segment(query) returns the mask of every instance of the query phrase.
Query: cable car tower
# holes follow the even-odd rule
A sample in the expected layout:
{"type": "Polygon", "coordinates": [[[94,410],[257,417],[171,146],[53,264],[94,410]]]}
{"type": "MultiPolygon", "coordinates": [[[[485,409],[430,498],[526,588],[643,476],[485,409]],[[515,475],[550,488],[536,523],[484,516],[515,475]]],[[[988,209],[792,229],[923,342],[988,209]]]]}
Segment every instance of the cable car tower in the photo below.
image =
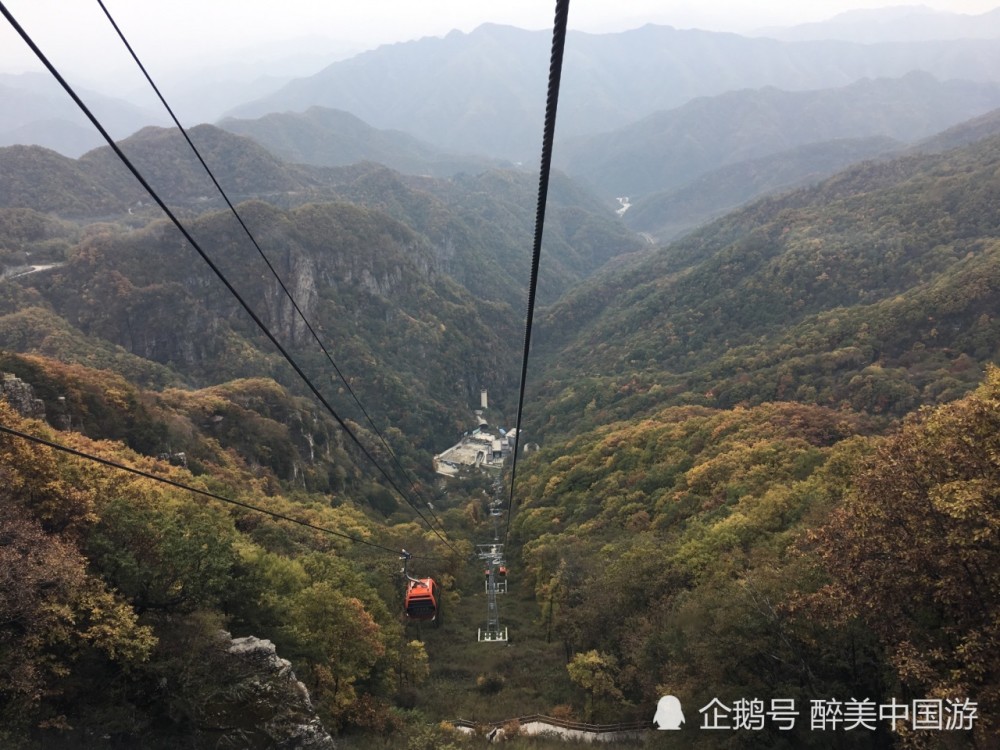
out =
{"type": "Polygon", "coordinates": [[[508,640],[506,627],[501,628],[496,594],[506,592],[506,569],[503,558],[503,544],[494,543],[477,545],[479,549],[478,557],[486,562],[486,591],[488,604],[486,628],[478,630],[478,641],[483,642],[504,642],[508,640]]]}
{"type": "Polygon", "coordinates": [[[497,527],[497,519],[503,517],[503,512],[496,503],[490,508],[490,514],[493,518],[493,538],[494,544],[479,544],[480,549],[479,556],[486,561],[486,593],[490,594],[490,588],[499,594],[507,594],[507,566],[503,559],[503,545],[498,543],[500,539],[500,533],[497,527]],[[494,548],[496,553],[492,552],[494,548]]]}

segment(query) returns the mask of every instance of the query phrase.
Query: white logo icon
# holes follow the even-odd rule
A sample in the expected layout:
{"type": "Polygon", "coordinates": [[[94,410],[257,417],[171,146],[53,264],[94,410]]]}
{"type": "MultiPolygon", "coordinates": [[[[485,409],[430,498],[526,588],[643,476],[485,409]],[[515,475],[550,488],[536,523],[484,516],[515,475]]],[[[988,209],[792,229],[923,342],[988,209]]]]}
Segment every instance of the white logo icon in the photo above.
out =
{"type": "Polygon", "coordinates": [[[655,715],[653,721],[659,730],[678,730],[685,721],[680,702],[674,695],[665,695],[659,699],[655,715]]]}

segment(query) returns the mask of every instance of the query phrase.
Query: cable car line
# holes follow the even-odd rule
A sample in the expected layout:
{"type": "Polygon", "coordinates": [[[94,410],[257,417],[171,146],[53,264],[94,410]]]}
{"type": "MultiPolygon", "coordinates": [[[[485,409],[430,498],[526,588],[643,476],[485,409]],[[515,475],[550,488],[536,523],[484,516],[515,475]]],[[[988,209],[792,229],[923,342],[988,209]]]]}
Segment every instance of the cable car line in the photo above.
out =
{"type": "MultiPolygon", "coordinates": [[[[338,531],[242,501],[231,498],[158,475],[58,443],[0,424],[0,432],[74,456],[192,493],[269,516],[281,520],[286,521],[360,544],[398,555],[398,550],[352,535],[338,531]]],[[[424,556],[424,559],[434,559],[436,556],[424,556]]]]}
{"type": "Polygon", "coordinates": [[[312,392],[389,484],[414,510],[417,514],[448,548],[457,554],[461,554],[427,519],[416,505],[397,484],[329,403],[299,365],[211,259],[164,201],[125,154],[101,123],[34,41],[13,16],[4,3],[0,0],[0,11],[10,24],[99,132],[114,152],[209,267],[312,392]]]}
{"type": "MultiPolygon", "coordinates": [[[[513,500],[519,444],[522,433],[522,418],[533,317],[546,205],[560,81],[568,17],[569,0],[557,0],[555,14],[542,145],[542,152],[530,279],[529,284],[523,353],[506,524],[503,543],[480,544],[478,557],[486,563],[487,625],[478,631],[478,642],[508,642],[508,629],[501,626],[497,594],[507,592],[507,570],[504,551],[514,509],[513,500]]],[[[497,530],[494,522],[494,540],[497,536],[497,530]]]]}
{"type": "MultiPolygon", "coordinates": [[[[102,0],[97,0],[98,4],[131,56],[217,190],[279,285],[285,295],[349,393],[372,429],[401,473],[408,481],[413,492],[427,505],[415,482],[403,466],[342,372],[280,275],[234,205],[180,121],[121,29],[102,0]]],[[[439,526],[443,526],[433,510],[429,508],[432,516],[439,526]]]]}
{"type": "Polygon", "coordinates": [[[509,533],[514,507],[514,490],[517,464],[522,433],[521,428],[534,309],[547,197],[561,74],[568,18],[569,0],[556,0],[545,116],[543,131],[542,150],[530,279],[529,286],[521,374],[516,422],[516,436],[513,454],[504,543],[509,533]]]}

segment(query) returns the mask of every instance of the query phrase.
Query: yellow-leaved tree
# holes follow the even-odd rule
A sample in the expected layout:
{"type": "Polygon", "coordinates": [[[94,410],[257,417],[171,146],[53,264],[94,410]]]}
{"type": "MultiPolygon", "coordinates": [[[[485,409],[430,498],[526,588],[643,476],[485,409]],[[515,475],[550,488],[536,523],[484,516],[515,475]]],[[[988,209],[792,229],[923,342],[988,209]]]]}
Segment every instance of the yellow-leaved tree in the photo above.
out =
{"type": "MultiPolygon", "coordinates": [[[[0,436],[0,745],[26,725],[65,726],[67,722],[58,711],[58,698],[81,656],[92,651],[119,663],[145,661],[156,642],[150,628],[140,625],[132,608],[88,570],[88,562],[77,546],[86,528],[96,520],[92,494],[75,486],[63,476],[74,469],[71,461],[57,461],[51,451],[7,434],[0,436]]],[[[22,431],[39,429],[39,425],[23,421],[0,400],[0,423],[22,431]]]]}
{"type": "MultiPolygon", "coordinates": [[[[914,699],[968,700],[979,704],[972,734],[980,744],[1000,731],[1000,556],[1000,369],[991,368],[983,385],[969,396],[947,405],[920,411],[906,420],[898,432],[884,440],[855,478],[854,487],[830,523],[815,536],[821,556],[834,581],[823,593],[842,618],[860,617],[880,636],[904,689],[914,699]]],[[[917,747],[928,737],[917,732],[903,740],[917,747]]]]}
{"type": "Polygon", "coordinates": [[[567,665],[570,680],[582,688],[586,695],[585,713],[588,720],[593,718],[595,702],[605,699],[619,701],[623,699],[623,695],[615,683],[617,668],[617,661],[613,655],[593,650],[575,654],[567,665]]]}

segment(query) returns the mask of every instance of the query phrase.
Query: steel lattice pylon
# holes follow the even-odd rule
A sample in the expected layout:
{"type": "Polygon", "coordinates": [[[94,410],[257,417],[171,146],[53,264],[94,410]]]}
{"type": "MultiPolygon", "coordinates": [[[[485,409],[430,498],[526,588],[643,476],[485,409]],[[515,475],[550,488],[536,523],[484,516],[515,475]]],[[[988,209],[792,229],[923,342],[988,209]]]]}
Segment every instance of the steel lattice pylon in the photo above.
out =
{"type": "MultiPolygon", "coordinates": [[[[497,576],[497,567],[503,563],[503,544],[480,544],[479,549],[479,558],[487,562],[488,567],[486,579],[487,607],[487,627],[478,631],[478,641],[483,642],[504,642],[508,640],[506,628],[500,626],[499,610],[497,602],[498,585],[497,576]]],[[[502,584],[505,592],[506,588],[505,580],[502,584]]]]}

